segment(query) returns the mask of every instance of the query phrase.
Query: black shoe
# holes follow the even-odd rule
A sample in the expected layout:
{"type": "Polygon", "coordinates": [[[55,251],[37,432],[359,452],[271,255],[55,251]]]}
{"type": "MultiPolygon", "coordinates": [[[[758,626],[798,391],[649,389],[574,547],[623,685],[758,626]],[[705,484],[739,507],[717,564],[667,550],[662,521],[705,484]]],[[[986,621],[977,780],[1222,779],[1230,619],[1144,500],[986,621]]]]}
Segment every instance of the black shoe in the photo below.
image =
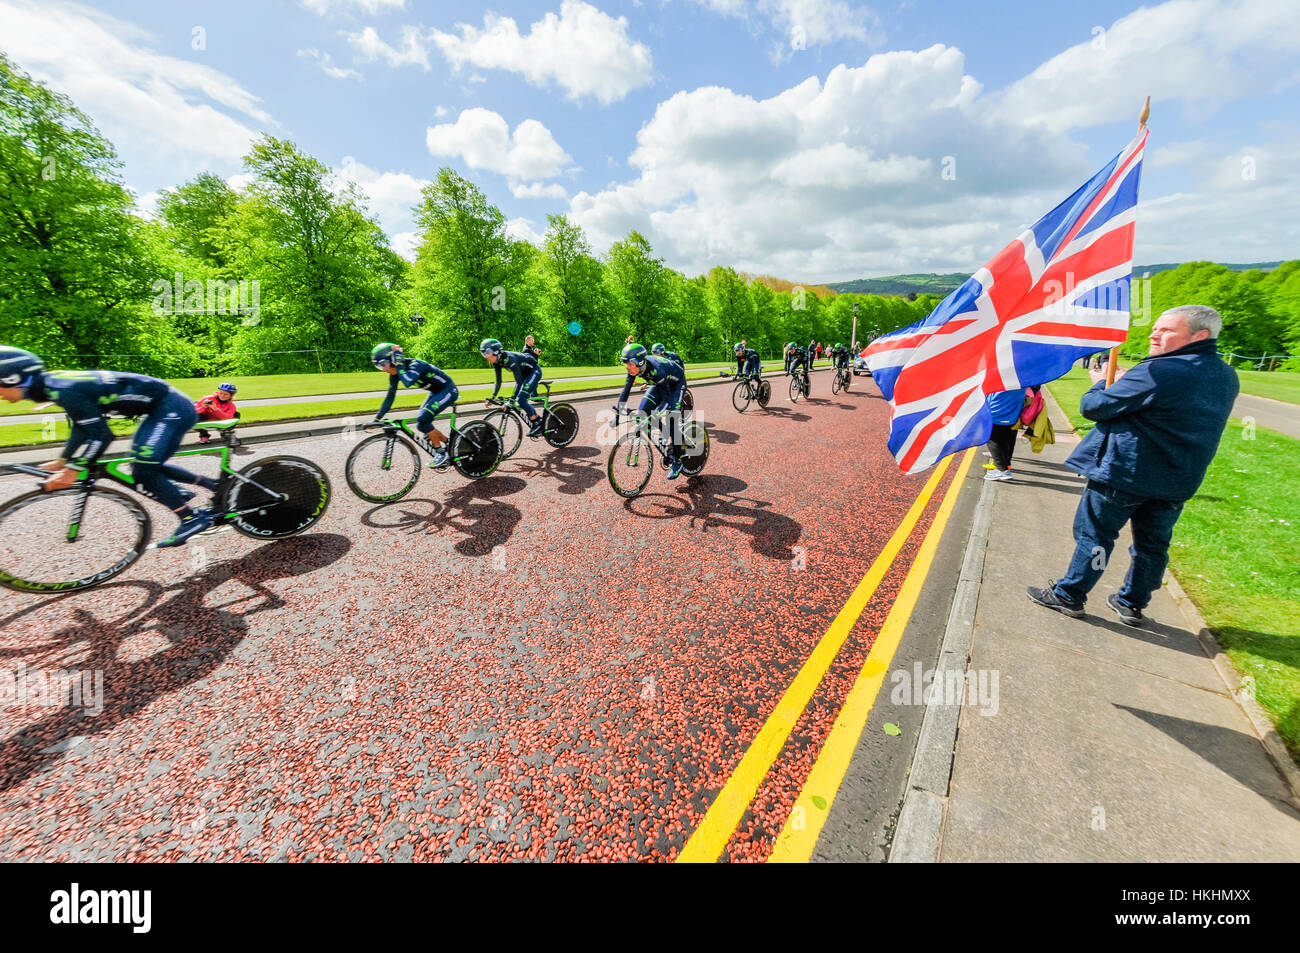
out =
{"type": "Polygon", "coordinates": [[[214,514],[207,510],[200,510],[182,519],[172,536],[160,541],[155,544],[155,548],[166,548],[182,545],[193,536],[212,528],[215,518],[214,514]]]}
{"type": "Polygon", "coordinates": [[[1045,589],[1027,587],[1027,595],[1030,600],[1042,606],[1053,609],[1071,618],[1080,618],[1084,616],[1084,608],[1082,603],[1072,604],[1060,599],[1054,592],[1055,581],[1051,581],[1045,589]]]}
{"type": "Polygon", "coordinates": [[[1117,594],[1110,594],[1106,600],[1106,604],[1116,612],[1121,622],[1127,625],[1135,627],[1141,626],[1144,620],[1144,616],[1140,610],[1130,607],[1119,601],[1117,594]]]}
{"type": "Polygon", "coordinates": [[[536,438],[542,436],[544,432],[544,425],[542,420],[539,416],[536,421],[532,423],[528,432],[527,436],[531,438],[536,438]]]}

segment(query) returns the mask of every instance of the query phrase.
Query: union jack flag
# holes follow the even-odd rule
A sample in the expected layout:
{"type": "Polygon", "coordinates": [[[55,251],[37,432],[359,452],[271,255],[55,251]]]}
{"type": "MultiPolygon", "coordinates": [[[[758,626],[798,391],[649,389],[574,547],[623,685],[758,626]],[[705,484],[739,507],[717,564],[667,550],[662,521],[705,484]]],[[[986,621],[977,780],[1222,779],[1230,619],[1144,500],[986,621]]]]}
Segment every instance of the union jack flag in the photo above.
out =
{"type": "Polygon", "coordinates": [[[986,395],[1049,382],[1061,376],[1081,357],[1124,342],[1130,321],[1129,298],[1136,209],[1142,157],[1148,134],[1144,127],[1133,141],[1076,192],[1015,239],[920,322],[875,339],[864,352],[874,379],[892,406],[889,447],[903,472],[914,473],[934,466],[942,457],[988,441],[993,423],[985,403],[986,395]]]}

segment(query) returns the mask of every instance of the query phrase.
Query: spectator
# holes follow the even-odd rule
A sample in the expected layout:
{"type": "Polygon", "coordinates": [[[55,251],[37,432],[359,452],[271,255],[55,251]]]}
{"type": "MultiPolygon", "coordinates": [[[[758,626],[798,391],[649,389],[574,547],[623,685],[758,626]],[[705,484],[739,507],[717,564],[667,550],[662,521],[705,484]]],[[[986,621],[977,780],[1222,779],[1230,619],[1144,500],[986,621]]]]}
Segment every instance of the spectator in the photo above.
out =
{"type": "Polygon", "coordinates": [[[1173,529],[1185,502],[1196,493],[1215,454],[1239,388],[1236,372],[1220,358],[1216,346],[1223,319],[1213,308],[1188,304],[1168,310],[1159,317],[1150,336],[1149,355],[1107,388],[1103,369],[1089,371],[1095,385],[1081,399],[1081,414],[1098,423],[1069,457],[1066,465],[1088,479],[1074,519],[1075,552],[1065,575],[1044,589],[1028,588],[1029,599],[1072,617],[1082,617],[1086,598],[1103,573],[1121,528],[1128,522],[1132,530],[1131,564],[1121,589],[1106,600],[1125,625],[1140,626],[1152,593],[1161,585],[1173,529]]]}
{"type": "Polygon", "coordinates": [[[985,481],[1008,481],[1012,479],[1010,471],[1016,436],[1015,425],[1018,421],[1024,402],[1025,390],[1017,389],[989,395],[985,400],[993,420],[993,428],[987,447],[993,463],[986,465],[985,481]]]}
{"type": "MultiPolygon", "coordinates": [[[[212,394],[199,399],[194,405],[200,423],[206,420],[228,420],[238,415],[234,396],[238,388],[232,383],[222,383],[212,394]]],[[[211,439],[207,430],[195,427],[200,443],[208,443],[211,439]]]]}
{"type": "Polygon", "coordinates": [[[526,354],[540,361],[541,349],[536,346],[534,336],[530,333],[525,338],[523,349],[522,353],[526,354]]]}

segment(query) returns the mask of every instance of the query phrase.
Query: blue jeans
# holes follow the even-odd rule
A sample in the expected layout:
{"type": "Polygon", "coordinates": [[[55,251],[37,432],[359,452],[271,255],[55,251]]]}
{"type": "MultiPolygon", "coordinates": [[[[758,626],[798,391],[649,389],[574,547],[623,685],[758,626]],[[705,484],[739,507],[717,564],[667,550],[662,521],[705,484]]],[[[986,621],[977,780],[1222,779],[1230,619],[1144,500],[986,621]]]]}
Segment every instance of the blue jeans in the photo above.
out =
{"type": "Polygon", "coordinates": [[[1133,560],[1118,595],[1119,602],[1138,610],[1146,608],[1153,592],[1161,586],[1174,526],[1182,512],[1184,503],[1147,498],[1089,480],[1075,514],[1074,529],[1076,548],[1066,575],[1053,587],[1057,597],[1074,604],[1082,604],[1104,572],[1119,533],[1126,523],[1130,523],[1134,542],[1129,551],[1133,560]]]}

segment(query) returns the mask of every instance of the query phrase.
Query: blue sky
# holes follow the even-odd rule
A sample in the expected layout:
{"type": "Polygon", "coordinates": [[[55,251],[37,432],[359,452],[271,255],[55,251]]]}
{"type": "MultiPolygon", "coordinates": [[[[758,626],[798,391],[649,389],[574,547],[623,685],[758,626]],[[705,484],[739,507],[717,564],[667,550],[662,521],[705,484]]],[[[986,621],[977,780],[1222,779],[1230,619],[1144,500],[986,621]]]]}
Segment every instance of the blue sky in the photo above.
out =
{"type": "Polygon", "coordinates": [[[208,169],[238,182],[249,139],[264,131],[289,139],[362,187],[396,248],[408,254],[415,236],[408,209],[440,165],[450,165],[477,183],[510,219],[512,233],[537,240],[550,214],[565,212],[584,227],[598,254],[633,227],[645,233],[669,264],[693,275],[718,264],[812,283],[908,271],[971,271],[1078,185],[1132,137],[1143,95],[1154,97],[1134,258],[1139,262],[1279,259],[1300,255],[1299,37],[1290,0],[1179,0],[1142,7],[1132,3],[859,3],[846,0],[549,0],[490,4],[404,0],[284,0],[181,3],[123,0],[82,5],[54,0],[0,0],[0,48],[28,72],[71,96],[115,143],[142,211],[149,212],[158,192],[208,169]]]}

